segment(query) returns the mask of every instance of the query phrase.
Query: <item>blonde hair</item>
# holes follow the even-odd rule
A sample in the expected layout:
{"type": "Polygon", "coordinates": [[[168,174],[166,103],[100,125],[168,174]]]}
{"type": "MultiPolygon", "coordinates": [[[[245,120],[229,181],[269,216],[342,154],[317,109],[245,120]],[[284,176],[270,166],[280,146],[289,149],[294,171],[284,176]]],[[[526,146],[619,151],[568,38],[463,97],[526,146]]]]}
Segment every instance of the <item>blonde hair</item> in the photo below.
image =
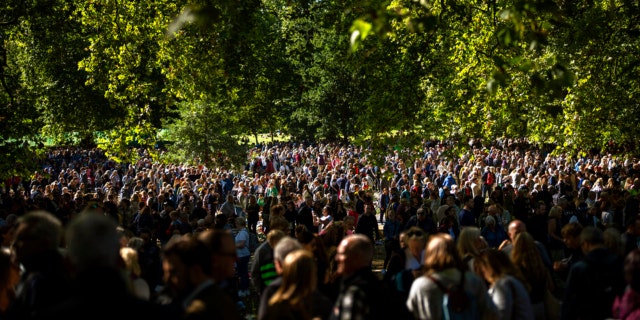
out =
{"type": "Polygon", "coordinates": [[[465,265],[464,265],[456,248],[456,244],[453,238],[449,234],[441,233],[436,233],[431,236],[426,246],[424,262],[424,269],[427,274],[440,271],[450,268],[466,269],[465,265]]]}
{"type": "Polygon", "coordinates": [[[138,252],[134,249],[130,247],[124,247],[120,249],[120,254],[125,264],[126,269],[134,275],[138,277],[141,276],[141,267],[139,263],[138,252]]]}
{"type": "Polygon", "coordinates": [[[286,302],[291,307],[301,307],[304,301],[311,297],[317,286],[317,279],[316,275],[317,265],[312,253],[303,249],[298,249],[286,255],[282,264],[282,284],[274,294],[269,301],[269,306],[274,305],[280,302],[286,302]]]}
{"type": "Polygon", "coordinates": [[[470,226],[465,228],[461,230],[457,243],[457,250],[461,257],[463,257],[468,254],[473,256],[477,256],[480,252],[476,247],[474,243],[481,235],[481,231],[478,227],[470,226]]]}
{"type": "Polygon", "coordinates": [[[518,234],[515,238],[510,258],[514,264],[519,270],[526,281],[525,285],[530,287],[539,284],[541,281],[551,286],[551,276],[541,257],[533,237],[526,231],[518,234]]]}
{"type": "Polygon", "coordinates": [[[273,229],[268,232],[266,239],[269,244],[273,249],[279,241],[286,235],[282,230],[277,229],[273,229]]]}
{"type": "Polygon", "coordinates": [[[559,206],[556,205],[552,207],[549,212],[549,217],[553,218],[560,219],[562,215],[562,208],[559,206]]]}

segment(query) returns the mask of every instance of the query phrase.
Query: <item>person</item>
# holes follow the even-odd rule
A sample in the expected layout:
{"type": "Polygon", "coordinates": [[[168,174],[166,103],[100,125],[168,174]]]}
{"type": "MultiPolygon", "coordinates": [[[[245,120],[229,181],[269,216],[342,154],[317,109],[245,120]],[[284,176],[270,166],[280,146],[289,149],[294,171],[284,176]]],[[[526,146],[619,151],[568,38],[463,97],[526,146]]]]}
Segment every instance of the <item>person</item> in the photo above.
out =
{"type": "Polygon", "coordinates": [[[267,235],[267,241],[264,242],[256,249],[250,270],[252,283],[258,294],[261,294],[266,286],[277,277],[273,255],[273,249],[276,245],[286,234],[280,229],[272,229],[267,235]]]}
{"type": "Polygon", "coordinates": [[[124,263],[126,272],[130,283],[131,289],[136,296],[144,300],[150,300],[150,288],[148,283],[141,276],[142,271],[140,265],[138,256],[138,252],[134,248],[128,247],[121,247],[120,250],[120,255],[124,263]]]}
{"type": "Polygon", "coordinates": [[[233,236],[230,231],[222,229],[209,229],[197,235],[198,240],[204,243],[209,250],[210,256],[212,260],[211,269],[212,267],[211,275],[214,283],[224,291],[229,299],[237,299],[237,282],[234,277],[235,273],[235,265],[237,258],[237,252],[233,236]]]}
{"type": "Polygon", "coordinates": [[[370,205],[364,205],[364,212],[358,219],[355,231],[355,233],[362,234],[366,236],[373,242],[374,242],[380,239],[379,227],[375,215],[375,209],[370,205]]]}
{"type": "Polygon", "coordinates": [[[432,234],[436,232],[437,228],[436,224],[433,219],[433,216],[428,208],[421,207],[417,209],[416,214],[411,216],[405,225],[404,229],[408,229],[412,226],[417,226],[424,230],[428,234],[432,234]]]}
{"type": "Polygon", "coordinates": [[[20,281],[20,268],[8,250],[0,250],[0,318],[4,319],[8,310],[14,301],[15,299],[15,290],[20,281]]]}
{"type": "Polygon", "coordinates": [[[575,263],[569,271],[561,307],[561,319],[604,319],[612,317],[612,308],[615,297],[622,294],[624,290],[624,279],[622,275],[623,261],[619,256],[613,253],[605,246],[603,231],[596,227],[588,226],[583,228],[580,234],[581,248],[585,255],[583,259],[575,263]]]}
{"type": "Polygon", "coordinates": [[[282,264],[282,283],[276,291],[271,297],[268,302],[265,319],[284,320],[288,319],[293,320],[308,320],[312,319],[312,311],[313,295],[317,286],[317,278],[314,276],[317,268],[313,255],[307,250],[301,249],[293,252],[287,255],[282,264]]]}
{"type": "Polygon", "coordinates": [[[615,319],[627,320],[636,319],[640,319],[640,249],[632,249],[625,257],[624,266],[624,275],[626,286],[622,295],[616,296],[612,309],[612,317],[615,319]]]}
{"type": "Polygon", "coordinates": [[[325,205],[322,210],[321,215],[322,216],[318,218],[318,234],[322,234],[326,231],[327,227],[331,225],[333,223],[334,219],[331,213],[332,210],[330,205],[325,205]]]}
{"type": "Polygon", "coordinates": [[[71,282],[65,260],[59,248],[62,239],[63,229],[62,222],[51,213],[39,210],[29,212],[18,218],[11,246],[17,262],[23,269],[16,291],[16,298],[7,313],[9,318],[26,319],[39,316],[44,310],[59,304],[71,294],[70,286],[71,282]]]}
{"type": "Polygon", "coordinates": [[[639,248],[638,244],[640,239],[639,234],[640,236],[640,216],[637,215],[630,218],[628,218],[625,227],[625,231],[621,234],[621,239],[623,243],[624,251],[624,255],[626,256],[635,249],[639,248]]]}
{"type": "Polygon", "coordinates": [[[387,212],[387,208],[389,207],[390,201],[390,197],[389,192],[387,187],[383,187],[382,191],[378,199],[378,206],[380,210],[380,213],[379,222],[382,223],[384,222],[384,217],[387,212]]]}
{"type": "Polygon", "coordinates": [[[309,196],[305,198],[303,203],[301,203],[297,210],[296,226],[304,225],[309,231],[314,230],[313,213],[312,206],[313,202],[313,198],[309,196]]]}
{"type": "Polygon", "coordinates": [[[134,295],[127,283],[123,273],[122,260],[119,251],[121,247],[115,221],[99,212],[85,211],[71,220],[67,228],[65,239],[67,256],[72,270],[72,294],[66,297],[41,315],[43,319],[86,319],[88,314],[94,319],[139,319],[149,317],[153,319],[174,319],[179,315],[171,309],[140,298],[134,295]]]}
{"type": "Polygon", "coordinates": [[[257,200],[254,194],[248,195],[248,202],[245,211],[247,215],[247,220],[250,232],[257,233],[257,225],[259,218],[260,207],[257,202],[257,200]]]}
{"type": "Polygon", "coordinates": [[[407,297],[413,280],[421,274],[422,264],[425,257],[425,246],[427,242],[427,234],[419,227],[415,226],[403,231],[403,241],[405,246],[401,252],[390,259],[387,271],[387,275],[383,278],[387,280],[403,299],[407,297]]]}
{"type": "Polygon", "coordinates": [[[356,218],[348,215],[349,216],[345,216],[343,220],[343,224],[345,233],[345,235],[350,235],[354,233],[355,224],[356,222],[356,218]]]}
{"type": "Polygon", "coordinates": [[[232,194],[228,194],[227,196],[226,194],[226,201],[221,205],[220,209],[219,209],[221,213],[225,214],[228,219],[236,217],[235,200],[234,196],[232,194]]]}
{"type": "Polygon", "coordinates": [[[239,315],[235,309],[233,303],[229,297],[225,295],[221,288],[215,285],[212,275],[212,260],[209,249],[205,243],[199,240],[193,235],[187,234],[172,239],[162,250],[164,282],[168,287],[171,298],[171,304],[182,319],[240,319],[239,315]]]}
{"type": "Polygon", "coordinates": [[[502,226],[498,226],[495,217],[488,214],[485,218],[485,224],[481,231],[482,236],[486,241],[489,247],[494,248],[498,248],[503,241],[507,239],[507,234],[502,226]]]}
{"type": "Polygon", "coordinates": [[[527,232],[522,232],[516,236],[513,249],[510,257],[513,263],[519,270],[526,282],[534,314],[535,319],[544,320],[547,316],[544,303],[546,294],[555,290],[553,281],[549,269],[546,268],[537,250],[533,237],[527,232]]]}
{"type": "Polygon", "coordinates": [[[337,272],[341,277],[340,290],[329,319],[335,320],[366,319],[377,319],[408,318],[409,316],[400,299],[394,295],[388,286],[373,273],[371,267],[374,245],[370,238],[362,234],[354,234],[344,238],[338,247],[335,259],[337,263],[337,272]]]}
{"type": "Polygon", "coordinates": [[[396,218],[396,213],[392,210],[387,210],[385,219],[383,227],[383,232],[385,252],[385,257],[383,267],[384,272],[386,272],[391,256],[393,252],[399,249],[399,236],[402,229],[402,225],[400,223],[396,218]]]}
{"type": "Polygon", "coordinates": [[[481,253],[474,261],[474,266],[490,286],[488,291],[491,299],[497,308],[501,319],[513,319],[534,320],[533,311],[528,291],[523,276],[504,252],[493,248],[489,248],[481,253]]]}
{"type": "Polygon", "coordinates": [[[141,278],[145,280],[148,284],[150,289],[150,300],[155,301],[156,289],[162,286],[162,272],[161,251],[159,246],[152,239],[151,231],[148,229],[142,229],[140,233],[139,237],[134,237],[130,239],[128,245],[136,250],[138,254],[138,260],[141,267],[141,278]]]}
{"type": "Polygon", "coordinates": [[[237,232],[235,236],[235,242],[237,253],[236,269],[239,281],[238,288],[238,297],[245,297],[250,294],[249,287],[249,263],[251,256],[248,245],[249,245],[249,235],[246,226],[246,220],[242,217],[235,217],[235,224],[237,232]]]}
{"type": "Polygon", "coordinates": [[[577,222],[573,222],[566,225],[562,228],[561,232],[565,246],[564,254],[561,260],[553,262],[553,269],[556,277],[563,282],[565,282],[567,278],[569,270],[574,264],[583,259],[584,254],[581,248],[581,244],[580,235],[583,228],[581,224],[577,222]]]}
{"type": "Polygon", "coordinates": [[[480,277],[469,271],[459,255],[453,238],[449,234],[439,233],[430,237],[426,247],[423,267],[424,273],[412,282],[406,306],[415,319],[444,319],[443,306],[444,293],[438,284],[445,286],[462,283],[465,291],[470,293],[476,300],[477,312],[480,319],[497,319],[497,310],[488,294],[487,287],[480,277]]]}
{"type": "Polygon", "coordinates": [[[565,246],[562,237],[561,231],[563,226],[561,223],[562,212],[562,208],[556,205],[552,207],[549,211],[548,218],[547,231],[549,239],[548,244],[549,251],[552,261],[557,261],[561,259],[565,246]]]}
{"type": "MultiPolygon", "coordinates": [[[[258,320],[263,320],[268,318],[268,312],[269,302],[273,296],[279,289],[283,282],[283,277],[282,279],[284,261],[289,254],[293,252],[297,252],[303,249],[303,246],[294,237],[286,236],[280,240],[274,249],[274,261],[278,277],[271,282],[265,289],[260,297],[260,302],[258,308],[258,320]]],[[[324,295],[318,291],[317,288],[312,292],[311,303],[311,316],[314,318],[326,319],[329,317],[331,308],[331,301],[324,295]]]]}
{"type": "Polygon", "coordinates": [[[329,280],[331,268],[327,252],[325,249],[324,244],[320,236],[308,230],[303,225],[297,227],[296,232],[296,238],[303,246],[308,251],[313,253],[317,266],[317,279],[318,277],[317,285],[320,291],[324,291],[329,280]]]}
{"type": "MultiPolygon", "coordinates": [[[[506,239],[499,245],[498,249],[505,252],[509,257],[513,248],[513,242],[515,238],[519,233],[527,231],[526,224],[521,220],[516,219],[509,223],[507,235],[508,235],[508,239],[506,239]]],[[[535,239],[535,243],[546,267],[552,270],[553,266],[547,251],[545,245],[535,239]]]]}
{"type": "Polygon", "coordinates": [[[475,215],[473,211],[475,204],[473,197],[463,197],[463,206],[462,210],[458,214],[458,220],[460,225],[460,229],[471,226],[477,226],[475,215]]]}
{"type": "Polygon", "coordinates": [[[476,227],[467,227],[462,230],[456,243],[457,250],[463,262],[469,270],[473,271],[473,261],[481,252],[489,247],[489,245],[482,235],[480,228],[476,227]]]}

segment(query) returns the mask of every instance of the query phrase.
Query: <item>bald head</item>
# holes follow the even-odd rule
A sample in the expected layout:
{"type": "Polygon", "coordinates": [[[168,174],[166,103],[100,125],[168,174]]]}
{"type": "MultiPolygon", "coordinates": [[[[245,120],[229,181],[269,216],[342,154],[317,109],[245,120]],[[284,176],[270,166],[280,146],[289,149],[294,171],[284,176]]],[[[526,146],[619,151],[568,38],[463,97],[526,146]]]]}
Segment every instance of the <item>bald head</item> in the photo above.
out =
{"type": "Polygon", "coordinates": [[[526,226],[524,222],[520,220],[513,220],[509,225],[508,230],[508,234],[511,240],[513,241],[518,234],[527,231],[526,226]]]}
{"type": "Polygon", "coordinates": [[[373,244],[369,238],[361,234],[354,234],[344,238],[340,243],[337,250],[336,259],[338,263],[338,273],[345,275],[350,275],[364,268],[370,268],[373,256],[373,244]]]}

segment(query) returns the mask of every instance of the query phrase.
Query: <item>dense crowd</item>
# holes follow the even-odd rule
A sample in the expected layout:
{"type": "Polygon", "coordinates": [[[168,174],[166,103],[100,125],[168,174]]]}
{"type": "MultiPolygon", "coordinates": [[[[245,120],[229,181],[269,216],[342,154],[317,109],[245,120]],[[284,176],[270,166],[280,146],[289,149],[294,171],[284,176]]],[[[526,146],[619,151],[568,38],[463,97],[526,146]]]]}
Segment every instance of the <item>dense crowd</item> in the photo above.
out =
{"type": "Polygon", "coordinates": [[[524,140],[504,139],[485,144],[471,140],[468,152],[454,157],[448,142],[424,141],[420,149],[388,149],[383,163],[374,162],[368,147],[330,143],[325,144],[281,143],[256,146],[248,151],[246,164],[242,169],[210,168],[204,165],[162,164],[140,149],[136,163],[117,163],[98,149],[52,148],[31,178],[14,177],[5,181],[0,204],[0,229],[3,235],[2,275],[0,313],[7,318],[79,317],[81,311],[113,315],[120,307],[138,305],[138,316],[144,312],[163,318],[221,318],[256,317],[260,319],[371,319],[397,317],[441,320],[445,313],[461,311],[453,305],[452,287],[461,287],[472,297],[465,308],[488,319],[630,319],[640,314],[640,201],[640,160],[608,154],[589,153],[582,155],[552,154],[550,146],[536,146],[524,140]],[[376,251],[384,251],[380,270],[372,270],[376,251]],[[102,297],[102,303],[88,298],[102,297]]]}

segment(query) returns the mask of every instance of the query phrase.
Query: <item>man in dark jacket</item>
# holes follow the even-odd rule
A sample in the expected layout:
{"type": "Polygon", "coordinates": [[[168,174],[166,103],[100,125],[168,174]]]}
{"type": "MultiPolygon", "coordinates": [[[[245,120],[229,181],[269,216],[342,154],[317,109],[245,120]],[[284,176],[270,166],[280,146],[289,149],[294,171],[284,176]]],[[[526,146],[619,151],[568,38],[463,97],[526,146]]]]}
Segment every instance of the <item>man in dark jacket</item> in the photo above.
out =
{"type": "Polygon", "coordinates": [[[338,246],[336,255],[337,271],[341,278],[339,294],[334,305],[330,320],[345,319],[408,319],[410,316],[403,302],[386,283],[379,279],[371,270],[371,263],[373,256],[373,244],[366,235],[354,234],[344,238],[338,246]]]}
{"type": "Polygon", "coordinates": [[[373,242],[380,239],[379,227],[374,212],[375,212],[373,207],[369,205],[365,205],[365,209],[364,213],[358,218],[355,233],[363,234],[369,238],[373,242]]]}
{"type": "Polygon", "coordinates": [[[296,219],[296,225],[304,225],[308,230],[312,232],[318,228],[314,227],[312,207],[313,205],[313,200],[310,196],[298,207],[298,213],[296,219]]]}
{"type": "Polygon", "coordinates": [[[404,228],[405,230],[411,228],[409,227],[415,226],[419,227],[429,235],[433,234],[437,231],[437,227],[433,219],[433,215],[428,213],[426,209],[422,207],[417,210],[416,215],[411,216],[408,221],[404,228]]]}
{"type": "Polygon", "coordinates": [[[605,246],[603,232],[596,227],[588,226],[582,230],[580,235],[582,250],[585,254],[584,259],[574,264],[569,272],[562,304],[561,320],[576,319],[606,319],[612,317],[612,307],[615,297],[622,294],[625,286],[623,275],[623,260],[622,256],[614,254],[605,246]]]}

